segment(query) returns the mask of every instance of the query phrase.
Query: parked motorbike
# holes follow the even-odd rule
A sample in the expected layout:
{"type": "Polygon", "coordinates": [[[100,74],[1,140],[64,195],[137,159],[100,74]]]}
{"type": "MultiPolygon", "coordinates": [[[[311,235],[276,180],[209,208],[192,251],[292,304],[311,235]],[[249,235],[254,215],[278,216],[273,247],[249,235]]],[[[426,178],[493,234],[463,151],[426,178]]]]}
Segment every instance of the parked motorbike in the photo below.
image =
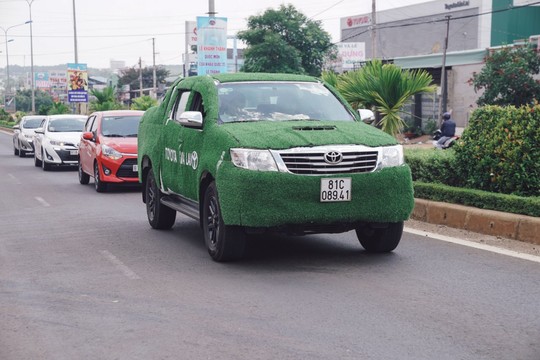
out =
{"type": "MultiPolygon", "coordinates": [[[[460,137],[461,136],[455,135],[451,137],[445,141],[442,145],[442,149],[447,149],[452,147],[457,141],[460,137]]],[[[438,141],[442,136],[442,134],[441,130],[436,130],[433,134],[433,140],[434,146],[438,146],[436,145],[438,141]]]]}

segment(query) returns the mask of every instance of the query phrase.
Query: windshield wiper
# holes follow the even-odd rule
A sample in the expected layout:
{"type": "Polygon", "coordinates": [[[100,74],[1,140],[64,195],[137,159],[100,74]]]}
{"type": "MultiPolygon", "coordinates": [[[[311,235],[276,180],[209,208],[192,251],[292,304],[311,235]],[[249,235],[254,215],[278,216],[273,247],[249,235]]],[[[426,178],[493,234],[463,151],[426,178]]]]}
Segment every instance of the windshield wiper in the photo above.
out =
{"type": "Polygon", "coordinates": [[[123,136],[127,137],[136,137],[139,135],[137,134],[128,134],[123,136]]]}
{"type": "Polygon", "coordinates": [[[105,135],[103,136],[110,137],[124,137],[124,135],[118,134],[107,134],[109,135],[105,135]]]}

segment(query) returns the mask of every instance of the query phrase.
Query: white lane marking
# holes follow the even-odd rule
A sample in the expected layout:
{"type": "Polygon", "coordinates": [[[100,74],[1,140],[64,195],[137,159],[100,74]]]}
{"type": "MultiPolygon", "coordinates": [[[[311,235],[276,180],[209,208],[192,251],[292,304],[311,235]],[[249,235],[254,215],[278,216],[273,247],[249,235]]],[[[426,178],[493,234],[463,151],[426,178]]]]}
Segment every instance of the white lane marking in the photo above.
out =
{"type": "Polygon", "coordinates": [[[42,198],[40,197],[35,197],[35,199],[45,207],[50,207],[51,205],[46,201],[42,198]]]}
{"type": "Polygon", "coordinates": [[[108,260],[119,270],[127,277],[133,280],[136,280],[141,279],[138,275],[127,266],[115,256],[113,254],[106,250],[102,250],[101,253],[104,257],[108,260]]]}
{"type": "Polygon", "coordinates": [[[16,183],[14,184],[20,185],[22,184],[13,174],[9,173],[8,172],[8,176],[16,183]]]}
{"type": "Polygon", "coordinates": [[[403,231],[413,234],[427,237],[442,241],[456,244],[478,249],[492,252],[521,259],[535,262],[540,263],[540,257],[534,255],[522,253],[516,251],[504,249],[497,247],[493,246],[460,239],[438,234],[428,232],[405,227],[403,231]]]}

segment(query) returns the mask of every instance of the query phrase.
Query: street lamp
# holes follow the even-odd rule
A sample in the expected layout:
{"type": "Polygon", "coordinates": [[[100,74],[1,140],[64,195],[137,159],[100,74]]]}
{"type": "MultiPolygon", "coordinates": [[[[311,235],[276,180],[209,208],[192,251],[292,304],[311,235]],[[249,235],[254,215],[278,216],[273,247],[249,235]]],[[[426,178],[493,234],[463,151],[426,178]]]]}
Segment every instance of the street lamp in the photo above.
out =
{"type": "Polygon", "coordinates": [[[32,113],[35,114],[35,86],[34,81],[35,83],[34,74],[33,52],[33,44],[32,23],[32,12],[31,7],[34,0],[25,0],[28,4],[29,8],[29,14],[30,18],[29,22],[30,26],[30,32],[31,64],[31,87],[32,113]]]}
{"type": "Polygon", "coordinates": [[[8,40],[7,36],[9,30],[16,27],[25,25],[31,23],[31,21],[26,21],[25,23],[14,25],[7,28],[0,27],[0,29],[4,32],[6,48],[6,69],[7,79],[6,94],[11,91],[10,83],[9,68],[9,60],[8,47],[8,43],[13,41],[13,39],[8,40]]]}

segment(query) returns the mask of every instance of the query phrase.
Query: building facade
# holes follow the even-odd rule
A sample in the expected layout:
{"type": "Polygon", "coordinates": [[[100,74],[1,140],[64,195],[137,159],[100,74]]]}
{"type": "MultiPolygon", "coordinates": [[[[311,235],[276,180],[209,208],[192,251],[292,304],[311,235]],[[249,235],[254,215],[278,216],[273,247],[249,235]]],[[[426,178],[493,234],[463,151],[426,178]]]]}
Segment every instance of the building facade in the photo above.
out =
{"type": "Polygon", "coordinates": [[[441,86],[443,55],[448,28],[447,59],[445,68],[447,81],[444,89],[440,88],[436,94],[414,99],[423,103],[413,105],[414,115],[423,119],[430,118],[435,119],[439,117],[437,105],[435,112],[433,105],[439,102],[438,96],[443,96],[445,106],[443,110],[451,111],[459,126],[466,126],[471,112],[475,107],[479,96],[469,83],[473,73],[482,70],[483,60],[489,48],[507,45],[526,40],[540,33],[540,8],[536,1],[526,0],[437,0],[418,4],[376,12],[375,42],[372,41],[372,13],[341,18],[341,42],[365,42],[366,59],[378,58],[395,63],[405,69],[424,69],[432,75],[436,84],[441,86]]]}

